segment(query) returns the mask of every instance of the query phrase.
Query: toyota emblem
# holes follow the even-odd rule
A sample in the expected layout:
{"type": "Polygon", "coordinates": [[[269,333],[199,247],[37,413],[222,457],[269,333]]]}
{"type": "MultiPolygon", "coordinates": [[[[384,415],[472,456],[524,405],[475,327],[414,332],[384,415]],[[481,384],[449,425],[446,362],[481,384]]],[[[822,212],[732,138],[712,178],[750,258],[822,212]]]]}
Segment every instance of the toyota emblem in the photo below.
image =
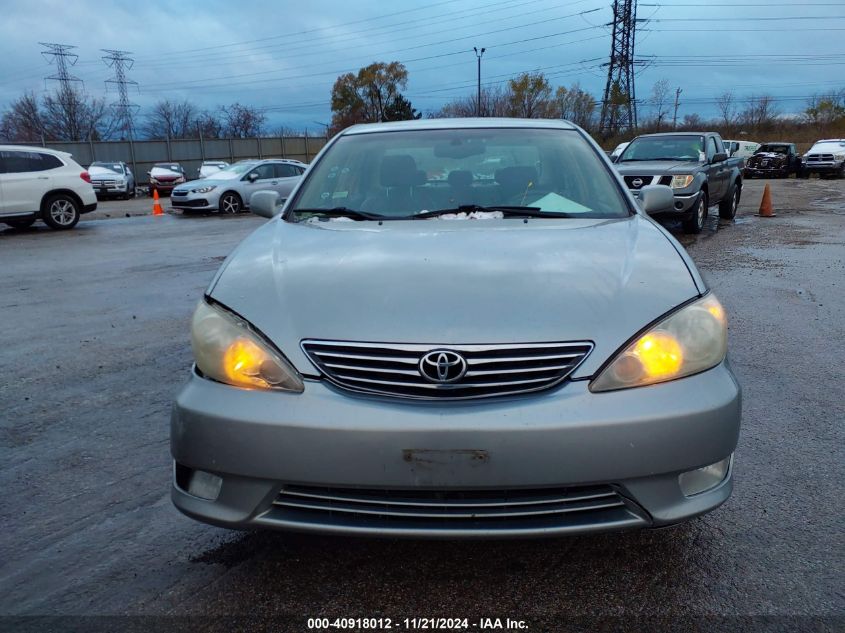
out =
{"type": "Polygon", "coordinates": [[[467,368],[467,363],[463,356],[451,350],[435,350],[425,354],[421,359],[419,365],[419,370],[422,376],[433,383],[446,384],[455,382],[459,380],[465,375],[467,368]]]}

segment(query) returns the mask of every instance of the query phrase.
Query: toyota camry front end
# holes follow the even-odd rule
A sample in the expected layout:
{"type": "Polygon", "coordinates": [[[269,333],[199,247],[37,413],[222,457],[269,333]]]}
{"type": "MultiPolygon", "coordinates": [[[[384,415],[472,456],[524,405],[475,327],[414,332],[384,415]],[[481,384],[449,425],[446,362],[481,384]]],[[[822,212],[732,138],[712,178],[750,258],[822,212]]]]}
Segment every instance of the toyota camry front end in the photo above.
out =
{"type": "Polygon", "coordinates": [[[636,202],[598,148],[581,130],[564,122],[475,119],[355,126],[337,136],[321,153],[280,214],[257,230],[228,258],[200,301],[192,321],[193,372],[172,408],[171,443],[174,460],[173,502],[183,513],[202,521],[233,528],[265,527],[318,532],[440,538],[534,536],[664,526],[713,510],[729,497],[740,418],[740,389],[728,365],[726,312],[678,243],[644,213],[657,200],[672,204],[671,189],[646,186],[636,202]]]}

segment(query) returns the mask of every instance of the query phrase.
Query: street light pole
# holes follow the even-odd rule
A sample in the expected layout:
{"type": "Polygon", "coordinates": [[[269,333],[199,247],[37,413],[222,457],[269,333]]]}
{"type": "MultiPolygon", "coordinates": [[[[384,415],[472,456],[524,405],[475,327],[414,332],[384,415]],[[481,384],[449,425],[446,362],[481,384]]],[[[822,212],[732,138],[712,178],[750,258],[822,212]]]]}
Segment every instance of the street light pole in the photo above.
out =
{"type": "Polygon", "coordinates": [[[478,117],[481,117],[481,59],[486,49],[482,47],[480,50],[476,47],[473,48],[477,58],[477,104],[476,113],[478,117]]]}

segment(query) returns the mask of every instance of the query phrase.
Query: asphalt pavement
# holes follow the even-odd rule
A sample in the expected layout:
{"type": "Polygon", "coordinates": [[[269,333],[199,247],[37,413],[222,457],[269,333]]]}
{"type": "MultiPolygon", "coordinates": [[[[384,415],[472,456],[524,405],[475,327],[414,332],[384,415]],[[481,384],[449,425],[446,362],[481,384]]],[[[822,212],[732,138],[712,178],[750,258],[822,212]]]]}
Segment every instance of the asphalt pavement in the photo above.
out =
{"type": "MultiPolygon", "coordinates": [[[[0,487],[0,629],[64,630],[70,616],[87,616],[78,626],[175,630],[178,623],[201,623],[214,630],[217,616],[268,618],[276,630],[307,631],[307,617],[383,617],[398,622],[411,617],[512,618],[534,631],[597,630],[599,621],[623,631],[631,621],[659,629],[832,631],[845,629],[845,517],[843,513],[845,374],[845,181],[773,181],[776,218],[755,217],[763,183],[749,182],[735,223],[711,219],[700,237],[679,236],[729,312],[730,360],[744,390],[743,428],[735,458],[735,493],[725,506],[710,514],[671,529],[529,541],[439,542],[322,537],[272,532],[240,533],[203,525],[181,515],[170,505],[169,405],[192,364],[187,330],[191,311],[225,255],[264,220],[253,216],[122,217],[121,210],[150,200],[108,203],[70,232],[0,229],[0,487]],[[90,616],[190,616],[194,619],[112,620],[90,616]],[[55,616],[48,620],[11,620],[9,616],[55,616]]],[[[217,630],[245,630],[241,620],[224,622],[217,630]]]]}

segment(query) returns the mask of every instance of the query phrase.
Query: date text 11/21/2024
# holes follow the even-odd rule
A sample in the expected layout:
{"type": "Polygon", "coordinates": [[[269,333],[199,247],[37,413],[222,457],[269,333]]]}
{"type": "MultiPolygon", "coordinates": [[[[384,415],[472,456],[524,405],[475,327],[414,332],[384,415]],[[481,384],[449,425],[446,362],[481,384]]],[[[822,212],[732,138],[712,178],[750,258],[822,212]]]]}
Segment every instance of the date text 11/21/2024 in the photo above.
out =
{"type": "Polygon", "coordinates": [[[528,630],[528,624],[523,620],[507,618],[481,618],[474,620],[463,618],[412,617],[395,619],[382,617],[374,618],[359,618],[308,618],[306,627],[310,630],[342,630],[347,629],[358,630],[362,629],[381,630],[452,630],[456,631],[467,630],[528,630]]]}

